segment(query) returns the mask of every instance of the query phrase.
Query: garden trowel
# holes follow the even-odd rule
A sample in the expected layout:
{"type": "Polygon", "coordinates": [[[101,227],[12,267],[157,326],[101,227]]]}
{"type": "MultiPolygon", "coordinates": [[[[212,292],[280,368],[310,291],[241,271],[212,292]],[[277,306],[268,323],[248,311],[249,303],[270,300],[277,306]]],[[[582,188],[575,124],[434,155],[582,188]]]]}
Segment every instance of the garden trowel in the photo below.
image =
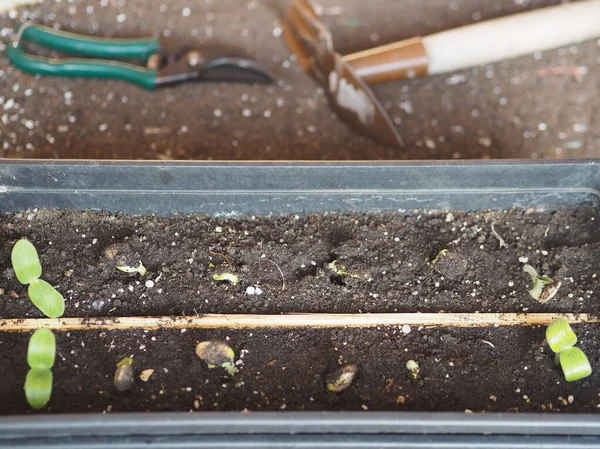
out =
{"type": "Polygon", "coordinates": [[[429,75],[442,74],[576,43],[600,36],[600,0],[588,0],[554,6],[482,22],[422,37],[417,37],[343,56],[335,51],[331,34],[319,18],[319,8],[310,0],[292,0],[285,19],[283,37],[288,47],[296,56],[299,63],[326,91],[331,104],[338,115],[356,130],[372,137],[384,145],[402,146],[402,140],[395,126],[383,107],[367,84],[393,81],[429,75]]]}

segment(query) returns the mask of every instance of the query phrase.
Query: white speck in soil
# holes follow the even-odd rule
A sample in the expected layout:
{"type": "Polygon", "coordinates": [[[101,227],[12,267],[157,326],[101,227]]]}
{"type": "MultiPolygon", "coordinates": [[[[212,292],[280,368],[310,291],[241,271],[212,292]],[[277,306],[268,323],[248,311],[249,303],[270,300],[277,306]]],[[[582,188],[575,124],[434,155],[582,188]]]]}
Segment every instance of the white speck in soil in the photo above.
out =
{"type": "Polygon", "coordinates": [[[402,326],[402,332],[405,334],[409,334],[411,331],[411,326],[407,324],[406,324],[402,326]]]}
{"type": "Polygon", "coordinates": [[[278,26],[277,26],[273,28],[273,36],[278,37],[280,37],[282,33],[282,28],[278,26]]]}
{"type": "Polygon", "coordinates": [[[100,124],[98,128],[100,132],[105,132],[108,128],[108,124],[104,123],[102,124],[100,124]]]}
{"type": "Polygon", "coordinates": [[[242,115],[245,117],[250,117],[252,115],[252,111],[251,110],[246,108],[242,111],[242,115]]]}
{"type": "Polygon", "coordinates": [[[189,17],[191,14],[191,9],[188,7],[184,7],[181,13],[183,17],[189,17]]]}
{"type": "Polygon", "coordinates": [[[104,301],[100,299],[97,299],[92,302],[91,307],[93,309],[99,311],[101,310],[105,303],[104,301]]]}
{"type": "Polygon", "coordinates": [[[10,98],[4,103],[3,108],[4,110],[8,110],[12,108],[13,107],[15,103],[14,99],[10,98]]]}
{"type": "Polygon", "coordinates": [[[478,143],[485,147],[490,147],[492,143],[492,140],[488,137],[482,137],[478,139],[478,143]]]}
{"type": "Polygon", "coordinates": [[[145,283],[146,288],[153,288],[154,286],[154,281],[150,280],[147,280],[145,283]]]}
{"type": "Polygon", "coordinates": [[[220,117],[224,114],[223,113],[220,109],[216,109],[213,111],[213,115],[216,117],[220,117]]]}
{"type": "Polygon", "coordinates": [[[451,85],[457,85],[463,83],[467,81],[467,79],[466,75],[462,74],[456,74],[446,79],[446,84],[451,85]]]}
{"type": "Polygon", "coordinates": [[[126,15],[122,13],[116,16],[118,17],[116,18],[117,22],[122,23],[126,20],[126,15]]]}

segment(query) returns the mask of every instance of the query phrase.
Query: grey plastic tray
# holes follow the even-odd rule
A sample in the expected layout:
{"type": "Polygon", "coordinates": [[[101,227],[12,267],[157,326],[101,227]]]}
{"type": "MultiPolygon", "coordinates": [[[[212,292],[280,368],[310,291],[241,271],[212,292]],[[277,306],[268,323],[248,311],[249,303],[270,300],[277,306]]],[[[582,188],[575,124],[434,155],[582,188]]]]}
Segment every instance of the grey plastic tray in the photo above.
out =
{"type": "MultiPolygon", "coordinates": [[[[0,163],[0,212],[11,212],[38,207],[102,210],[135,214],[205,213],[220,216],[296,213],[315,211],[443,210],[456,208],[466,210],[501,209],[512,207],[546,209],[584,204],[600,207],[600,161],[535,162],[351,163],[230,163],[55,161],[6,160],[0,163]]],[[[600,416],[588,415],[360,412],[231,412],[119,414],[39,415],[0,417],[0,446],[36,448],[275,448],[560,448],[600,448],[600,416]]]]}

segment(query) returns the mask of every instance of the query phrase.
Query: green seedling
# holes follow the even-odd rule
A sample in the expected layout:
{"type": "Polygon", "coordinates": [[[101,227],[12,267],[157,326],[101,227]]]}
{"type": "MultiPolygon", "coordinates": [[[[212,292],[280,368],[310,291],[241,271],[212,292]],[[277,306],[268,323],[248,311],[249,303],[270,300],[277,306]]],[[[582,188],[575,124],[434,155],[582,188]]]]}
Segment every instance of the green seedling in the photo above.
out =
{"type": "Polygon", "coordinates": [[[339,260],[334,260],[328,264],[328,268],[335,273],[340,276],[349,276],[353,278],[359,278],[359,276],[354,274],[348,273],[345,266],[338,265],[339,260]]]}
{"type": "Polygon", "coordinates": [[[21,284],[27,285],[38,279],[42,273],[42,268],[37,251],[32,243],[25,239],[21,239],[15,243],[11,255],[11,260],[16,277],[21,284]]]}
{"type": "Polygon", "coordinates": [[[439,252],[431,263],[431,265],[434,265],[439,261],[440,257],[447,253],[450,250],[448,249],[443,249],[440,251],[439,252]]]}
{"type": "Polygon", "coordinates": [[[238,276],[234,274],[229,272],[224,272],[226,273],[218,274],[213,274],[212,278],[216,281],[223,281],[228,282],[234,285],[237,285],[240,281],[239,277],[238,276]]]}
{"type": "Polygon", "coordinates": [[[140,261],[136,267],[128,266],[117,266],[116,268],[121,271],[125,273],[133,274],[134,273],[138,273],[142,276],[146,275],[147,271],[147,270],[141,261],[140,261]]]}
{"type": "Polygon", "coordinates": [[[410,371],[414,379],[417,379],[420,371],[419,366],[414,360],[409,360],[406,364],[406,368],[410,371]]]}
{"type": "Polygon", "coordinates": [[[125,357],[119,362],[117,364],[113,382],[118,391],[125,391],[131,388],[133,384],[134,374],[133,359],[129,357],[125,357]]]}
{"type": "Polygon", "coordinates": [[[14,246],[11,255],[11,259],[14,271],[17,278],[21,284],[28,285],[28,295],[32,303],[43,313],[50,318],[57,318],[63,315],[64,311],[64,298],[57,290],[44,280],[39,279],[42,273],[42,269],[38,254],[33,244],[25,239],[20,239],[14,246]]]}
{"type": "Polygon", "coordinates": [[[356,376],[358,369],[357,365],[352,364],[341,367],[334,372],[326,377],[326,386],[327,390],[331,392],[338,393],[344,390],[350,386],[356,376]]]}
{"type": "Polygon", "coordinates": [[[546,339],[552,351],[558,354],[559,353],[574,346],[577,342],[577,337],[566,319],[562,318],[557,318],[546,328],[546,339]]]}
{"type": "Polygon", "coordinates": [[[30,368],[35,369],[51,369],[53,366],[55,361],[56,347],[56,340],[54,334],[48,329],[38,329],[32,335],[29,342],[27,356],[27,361],[30,368]]]}
{"type": "Polygon", "coordinates": [[[527,272],[531,277],[533,284],[532,288],[528,292],[534,299],[540,302],[546,302],[555,296],[561,285],[561,281],[554,281],[546,275],[540,276],[532,266],[526,263],[523,267],[523,271],[527,272]]]}
{"type": "MultiPolygon", "coordinates": [[[[11,253],[11,261],[16,276],[19,282],[28,286],[28,295],[32,303],[43,313],[50,318],[58,318],[64,314],[64,298],[52,285],[41,279],[42,268],[36,248],[32,243],[23,238],[16,242],[11,253]]],[[[33,333],[28,345],[27,360],[30,370],[26,377],[24,389],[26,398],[31,407],[35,409],[40,409],[45,406],[51,397],[53,376],[50,370],[54,365],[56,350],[56,340],[54,334],[49,329],[39,329],[33,333]]]]}
{"type": "Polygon", "coordinates": [[[592,373],[592,369],[588,359],[584,352],[574,346],[577,342],[577,337],[570,326],[567,320],[563,318],[557,318],[550,324],[546,330],[546,339],[550,347],[556,354],[555,359],[555,363],[560,365],[567,381],[574,381],[582,379],[588,376],[592,373]]]}
{"type": "Polygon", "coordinates": [[[32,408],[36,409],[41,409],[47,404],[51,397],[53,377],[52,372],[48,369],[38,369],[31,369],[26,376],[25,387],[25,393],[27,401],[32,408]]]}
{"type": "Polygon", "coordinates": [[[238,370],[234,362],[235,355],[234,350],[225,343],[220,341],[204,341],[197,344],[196,351],[197,356],[202,360],[207,363],[208,368],[213,369],[217,367],[220,367],[226,370],[230,376],[236,374],[238,370]]]}
{"type": "Polygon", "coordinates": [[[30,406],[35,409],[40,409],[44,407],[50,399],[52,391],[52,384],[53,376],[50,370],[54,365],[56,349],[56,343],[54,334],[49,329],[39,329],[33,333],[28,346],[27,361],[30,369],[27,375],[24,388],[26,398],[30,406]]]}
{"type": "Polygon", "coordinates": [[[584,352],[580,349],[575,347],[571,347],[557,354],[557,357],[562,369],[566,380],[569,381],[576,381],[584,378],[588,376],[592,373],[592,369],[588,359],[584,352]]]}

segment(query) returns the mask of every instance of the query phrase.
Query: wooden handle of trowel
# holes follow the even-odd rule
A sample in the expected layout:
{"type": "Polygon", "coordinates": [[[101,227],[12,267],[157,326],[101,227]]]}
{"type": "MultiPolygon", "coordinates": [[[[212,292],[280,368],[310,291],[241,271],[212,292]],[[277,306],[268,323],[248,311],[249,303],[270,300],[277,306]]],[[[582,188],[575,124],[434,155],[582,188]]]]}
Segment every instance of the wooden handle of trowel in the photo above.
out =
{"type": "Polygon", "coordinates": [[[365,82],[374,83],[397,80],[407,78],[445,73],[547,50],[580,42],[600,36],[600,0],[586,0],[541,9],[490,20],[430,35],[425,37],[406,40],[345,56],[344,59],[365,82]]]}

